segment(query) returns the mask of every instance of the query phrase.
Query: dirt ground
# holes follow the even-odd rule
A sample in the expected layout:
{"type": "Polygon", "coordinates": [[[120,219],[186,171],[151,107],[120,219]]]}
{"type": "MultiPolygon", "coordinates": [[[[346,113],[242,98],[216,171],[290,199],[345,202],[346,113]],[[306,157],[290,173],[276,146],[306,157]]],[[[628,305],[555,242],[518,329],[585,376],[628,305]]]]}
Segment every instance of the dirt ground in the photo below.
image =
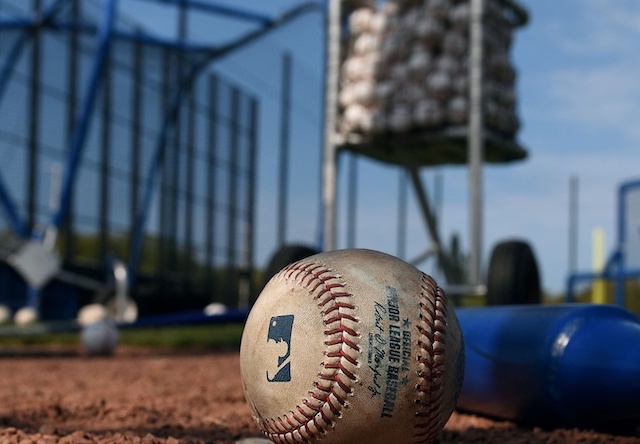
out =
{"type": "MultiPolygon", "coordinates": [[[[0,349],[0,444],[99,443],[234,443],[240,439],[259,435],[258,430],[252,421],[241,389],[238,354],[233,352],[179,352],[120,347],[114,357],[88,357],[74,349],[0,349]]],[[[454,413],[438,441],[442,444],[459,443],[640,443],[640,437],[610,435],[586,430],[544,430],[518,427],[510,422],[498,422],[476,416],[454,413]]]]}

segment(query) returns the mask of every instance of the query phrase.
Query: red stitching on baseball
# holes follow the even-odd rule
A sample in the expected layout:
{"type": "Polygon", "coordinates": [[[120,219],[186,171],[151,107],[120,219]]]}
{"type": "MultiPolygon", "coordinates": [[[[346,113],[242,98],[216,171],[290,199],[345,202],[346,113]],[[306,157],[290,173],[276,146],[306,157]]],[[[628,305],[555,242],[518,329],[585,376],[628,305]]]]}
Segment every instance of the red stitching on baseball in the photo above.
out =
{"type": "MultiPolygon", "coordinates": [[[[293,421],[292,422],[290,417],[285,416],[286,421],[287,421],[291,428],[296,426],[294,422],[293,421]]],[[[291,417],[296,418],[294,412],[290,412],[291,416],[291,417]]]]}
{"type": "Polygon", "coordinates": [[[325,330],[325,335],[330,336],[334,334],[339,333],[345,332],[350,335],[356,337],[357,337],[357,332],[356,334],[355,330],[349,328],[341,324],[337,327],[329,330],[325,330]]]}
{"type": "MultiPolygon", "coordinates": [[[[333,369],[337,369],[341,371],[350,379],[354,381],[357,379],[354,373],[351,372],[347,369],[345,367],[341,362],[336,362],[338,363],[325,363],[324,367],[327,368],[333,369]]],[[[348,390],[351,391],[351,389],[348,390]]]]}
{"type": "MultiPolygon", "coordinates": [[[[338,321],[342,321],[343,319],[347,319],[352,321],[357,322],[357,318],[351,315],[342,313],[337,313],[334,317],[327,319],[326,322],[328,324],[338,321]]],[[[323,313],[325,316],[329,313],[323,313]]],[[[330,310],[333,311],[335,310],[330,310]]]]}
{"type": "MultiPolygon", "coordinates": [[[[308,414],[303,410],[301,406],[296,406],[297,409],[299,413],[303,415],[304,419],[305,417],[307,421],[308,420],[314,416],[308,414]]],[[[296,418],[294,414],[294,418],[297,419],[297,416],[296,418]]]]}
{"type": "MultiPolygon", "coordinates": [[[[352,388],[344,383],[342,381],[337,374],[334,375],[319,375],[320,378],[327,381],[331,381],[336,383],[345,393],[352,393],[352,388]]],[[[341,405],[343,405],[346,403],[346,399],[334,392],[332,394],[334,395],[341,405]]]]}
{"type": "Polygon", "coordinates": [[[328,314],[341,308],[344,308],[354,310],[355,308],[354,306],[345,302],[336,302],[333,306],[322,312],[323,316],[328,314]]]}
{"type": "Polygon", "coordinates": [[[355,315],[355,306],[348,301],[353,296],[345,290],[345,285],[340,279],[341,277],[325,266],[303,259],[283,269],[275,278],[292,279],[307,289],[320,308],[325,328],[325,346],[332,349],[326,352],[322,370],[318,376],[319,382],[315,382],[309,393],[310,399],[304,399],[289,413],[281,417],[261,420],[266,436],[277,442],[301,443],[315,436],[327,433],[327,428],[333,427],[335,420],[341,418],[343,409],[347,407],[347,396],[353,392],[353,382],[358,380],[354,371],[358,364],[358,359],[352,355],[361,351],[357,343],[359,334],[353,326],[360,321],[355,315]]]}
{"type": "Polygon", "coordinates": [[[420,366],[417,372],[419,383],[415,386],[421,398],[415,398],[416,410],[415,416],[420,419],[416,426],[415,437],[417,442],[434,439],[441,428],[444,419],[440,408],[444,394],[444,385],[442,379],[445,369],[445,361],[442,357],[445,353],[445,340],[447,312],[448,307],[444,294],[431,277],[423,274],[421,284],[420,323],[416,328],[421,336],[417,343],[421,350],[417,358],[420,366]]]}
{"type": "MultiPolygon", "coordinates": [[[[326,402],[328,401],[328,395],[317,393],[310,391],[310,395],[316,399],[319,400],[326,402]]],[[[325,390],[321,390],[322,392],[327,393],[325,390]]],[[[330,391],[328,392],[329,393],[330,393],[330,391]]]]}
{"type": "MultiPolygon", "coordinates": [[[[303,399],[303,404],[307,407],[314,411],[319,412],[321,409],[321,407],[315,406],[305,399],[304,401],[303,399]]],[[[278,419],[280,419],[279,417],[278,419]]]]}
{"type": "Polygon", "coordinates": [[[313,293],[314,293],[317,288],[323,285],[323,281],[318,279],[318,281],[314,287],[310,288],[310,292],[313,293]]]}
{"type": "MultiPolygon", "coordinates": [[[[328,397],[327,400],[327,404],[328,404],[330,409],[334,415],[336,415],[337,419],[341,417],[341,412],[338,406],[336,406],[331,402],[331,398],[328,397]]],[[[338,404],[341,405],[343,404],[338,404]]]]}
{"type": "Polygon", "coordinates": [[[350,362],[354,365],[357,365],[357,360],[354,358],[345,353],[344,352],[343,350],[339,350],[339,351],[327,353],[327,357],[334,357],[343,358],[350,362]]]}
{"type": "Polygon", "coordinates": [[[344,337],[330,341],[325,341],[324,344],[328,346],[331,345],[343,344],[347,345],[354,350],[359,352],[360,350],[359,346],[354,342],[351,341],[343,336],[344,337]]]}

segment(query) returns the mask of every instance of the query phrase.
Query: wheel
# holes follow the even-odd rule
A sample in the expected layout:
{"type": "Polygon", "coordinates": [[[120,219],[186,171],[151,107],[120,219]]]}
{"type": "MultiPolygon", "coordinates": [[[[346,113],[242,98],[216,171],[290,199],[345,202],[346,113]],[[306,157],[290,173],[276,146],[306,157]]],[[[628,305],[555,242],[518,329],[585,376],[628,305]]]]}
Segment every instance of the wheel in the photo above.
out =
{"type": "Polygon", "coordinates": [[[538,266],[533,252],[528,243],[518,240],[512,240],[498,243],[494,248],[490,260],[487,281],[487,305],[526,304],[539,304],[542,298],[538,266]]]}
{"type": "Polygon", "coordinates": [[[291,263],[292,263],[318,253],[319,251],[311,247],[298,244],[293,244],[291,245],[286,245],[277,250],[271,258],[265,270],[263,281],[263,286],[277,273],[283,268],[291,263]]]}

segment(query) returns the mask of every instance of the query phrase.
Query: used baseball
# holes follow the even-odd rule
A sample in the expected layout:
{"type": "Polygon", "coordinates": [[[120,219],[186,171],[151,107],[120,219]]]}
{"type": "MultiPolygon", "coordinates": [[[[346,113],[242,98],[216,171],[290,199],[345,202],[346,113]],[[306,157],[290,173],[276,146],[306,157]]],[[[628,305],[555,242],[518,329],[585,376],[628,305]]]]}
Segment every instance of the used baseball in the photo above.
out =
{"type": "Polygon", "coordinates": [[[340,250],[311,256],[285,267],[268,282],[249,314],[242,339],[240,357],[244,392],[254,418],[266,437],[277,443],[302,443],[318,441],[336,444],[367,443],[426,443],[435,439],[452,413],[461,387],[464,364],[464,350],[458,321],[443,292],[430,277],[398,258],[371,250],[340,250]]]}
{"type": "Polygon", "coordinates": [[[28,325],[37,322],[39,318],[38,313],[36,309],[32,307],[27,306],[19,309],[15,312],[14,316],[14,320],[15,324],[22,326],[28,325]]]}
{"type": "Polygon", "coordinates": [[[89,355],[109,355],[113,353],[119,341],[119,335],[116,325],[107,320],[100,320],[100,321],[87,325],[82,328],[80,337],[82,346],[89,355]]]}

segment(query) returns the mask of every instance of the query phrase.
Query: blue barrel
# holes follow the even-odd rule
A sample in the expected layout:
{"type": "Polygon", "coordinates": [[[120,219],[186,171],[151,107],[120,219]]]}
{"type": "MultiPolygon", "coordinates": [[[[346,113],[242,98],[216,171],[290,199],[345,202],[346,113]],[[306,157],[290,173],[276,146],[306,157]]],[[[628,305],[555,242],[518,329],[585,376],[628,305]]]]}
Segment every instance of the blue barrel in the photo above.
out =
{"type": "Polygon", "coordinates": [[[552,426],[603,427],[622,425],[640,425],[640,319],[634,314],[620,307],[605,305],[564,304],[560,305],[502,306],[475,308],[460,308],[456,310],[464,336],[466,356],[465,377],[458,405],[460,410],[526,423],[552,426]]]}

